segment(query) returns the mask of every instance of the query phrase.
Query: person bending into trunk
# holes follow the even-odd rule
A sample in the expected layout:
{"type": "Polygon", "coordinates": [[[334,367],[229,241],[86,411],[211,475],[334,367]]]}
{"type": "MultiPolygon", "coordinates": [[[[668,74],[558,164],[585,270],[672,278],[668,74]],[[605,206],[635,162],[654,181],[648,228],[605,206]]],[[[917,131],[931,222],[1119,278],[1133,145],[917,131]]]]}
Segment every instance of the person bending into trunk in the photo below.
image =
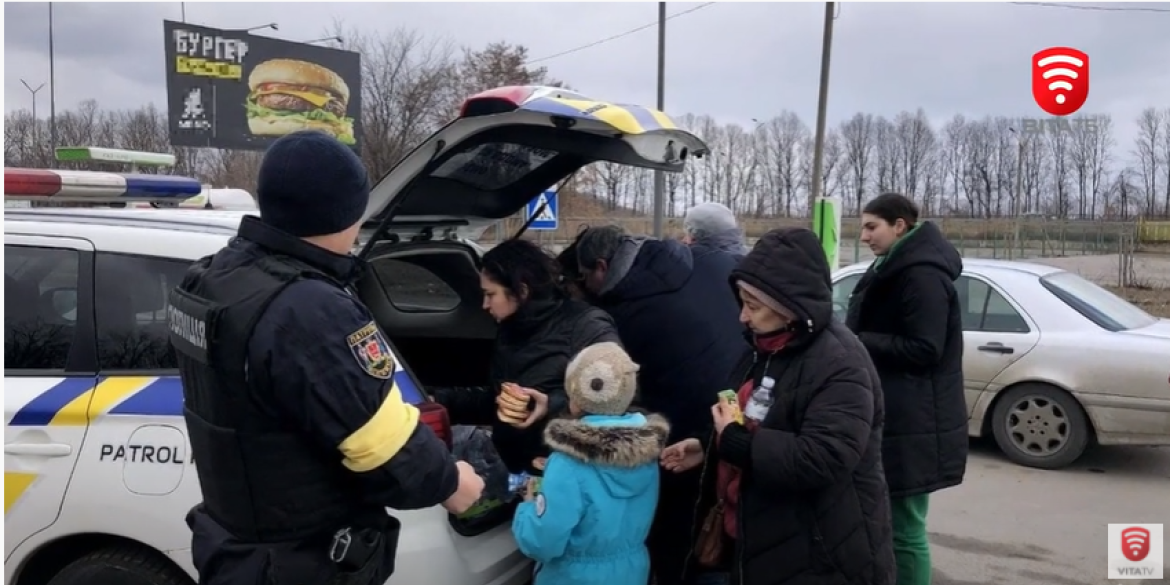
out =
{"type": "Polygon", "coordinates": [[[704,498],[699,501],[690,569],[696,583],[758,585],[892,585],[894,573],[889,501],[881,461],[883,402],[877,373],[859,340],[832,316],[832,295],[829,266],[817,237],[808,229],[784,229],[768,232],[731,273],[730,282],[741,303],[740,317],[753,347],[743,355],[729,384],[731,396],[723,397],[712,407],[714,432],[705,447],[695,438],[665,449],[662,456],[663,466],[677,473],[704,463],[704,498]]]}
{"type": "MultiPolygon", "coordinates": [[[[671,444],[706,434],[709,423],[709,409],[739,356],[747,347],[736,319],[737,304],[725,281],[736,260],[726,253],[704,253],[675,240],[660,240],[629,235],[621,226],[595,226],[582,233],[576,241],[581,283],[591,301],[612,315],[623,344],[633,360],[640,364],[639,406],[664,415],[671,423],[671,444]]],[[[698,472],[663,475],[657,515],[649,542],[656,585],[682,585],[689,543],[688,534],[701,484],[698,472]]]]}
{"type": "Polygon", "coordinates": [[[962,366],[963,343],[960,306],[954,282],[962,273],[961,256],[932,222],[918,222],[918,207],[904,195],[888,192],[868,202],[863,210],[861,239],[877,256],[852,293],[846,322],[866,347],[881,377],[887,414],[883,447],[886,476],[892,500],[895,551],[898,559],[898,585],[930,585],[931,565],[926,523],[929,493],[962,483],[968,452],[968,418],[964,394],[962,366]]]}
{"type": "Polygon", "coordinates": [[[447,408],[454,424],[492,427],[492,440],[503,462],[512,473],[541,474],[532,462],[546,453],[541,438],[547,416],[560,414],[568,407],[563,385],[565,370],[571,358],[582,348],[603,341],[618,341],[617,333],[608,314],[583,302],[568,299],[560,286],[557,265],[552,256],[530,241],[514,239],[498,244],[484,255],[480,274],[484,308],[499,324],[488,385],[479,387],[443,387],[431,389],[435,401],[447,408]]]}
{"type": "Polygon", "coordinates": [[[517,508],[512,529],[521,552],[539,562],[533,585],[647,585],[650,571],[649,554],[645,543],[657,505],[659,476],[658,461],[670,428],[662,416],[628,412],[636,392],[638,367],[618,344],[607,341],[584,349],[568,366],[565,382],[571,417],[551,421],[543,435],[550,450],[543,479],[530,481],[524,502],[517,508]]]}

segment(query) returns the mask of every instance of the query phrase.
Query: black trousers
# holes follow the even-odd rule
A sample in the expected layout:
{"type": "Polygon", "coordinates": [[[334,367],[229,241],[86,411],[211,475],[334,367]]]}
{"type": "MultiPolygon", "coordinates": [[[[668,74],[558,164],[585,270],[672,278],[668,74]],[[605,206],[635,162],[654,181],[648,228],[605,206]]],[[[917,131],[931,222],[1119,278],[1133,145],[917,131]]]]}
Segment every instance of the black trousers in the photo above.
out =
{"type": "Polygon", "coordinates": [[[684,585],[687,581],[687,562],[693,548],[695,516],[700,494],[701,467],[681,474],[660,470],[660,494],[655,517],[647,543],[651,562],[651,576],[657,585],[684,585]]]}

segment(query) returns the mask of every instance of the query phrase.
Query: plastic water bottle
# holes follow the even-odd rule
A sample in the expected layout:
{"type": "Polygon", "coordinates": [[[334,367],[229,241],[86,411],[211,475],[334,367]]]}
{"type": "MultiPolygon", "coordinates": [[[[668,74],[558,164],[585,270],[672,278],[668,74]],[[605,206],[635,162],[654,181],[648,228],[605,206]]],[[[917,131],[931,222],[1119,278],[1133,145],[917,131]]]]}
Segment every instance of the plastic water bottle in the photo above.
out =
{"type": "Polygon", "coordinates": [[[768,376],[764,376],[761,381],[760,385],[754,390],[750,396],[744,413],[746,417],[758,423],[764,419],[773,403],[773,387],[775,383],[774,379],[768,376]]]}

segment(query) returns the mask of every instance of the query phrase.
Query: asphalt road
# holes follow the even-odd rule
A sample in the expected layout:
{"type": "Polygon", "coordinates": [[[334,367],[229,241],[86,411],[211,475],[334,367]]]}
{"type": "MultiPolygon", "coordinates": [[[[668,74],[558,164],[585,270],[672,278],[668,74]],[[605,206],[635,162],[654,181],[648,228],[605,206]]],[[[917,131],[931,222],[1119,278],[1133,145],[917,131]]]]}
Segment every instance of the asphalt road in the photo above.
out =
{"type": "Polygon", "coordinates": [[[1059,471],[1043,471],[1020,467],[1006,460],[992,445],[973,442],[966,479],[963,485],[933,494],[929,516],[934,572],[933,585],[1094,585],[1125,583],[1133,585],[1170,584],[1170,571],[1165,580],[1111,581],[1106,578],[1107,523],[1162,523],[1170,529],[1170,448],[1109,447],[1092,449],[1072,467],[1059,471]]]}

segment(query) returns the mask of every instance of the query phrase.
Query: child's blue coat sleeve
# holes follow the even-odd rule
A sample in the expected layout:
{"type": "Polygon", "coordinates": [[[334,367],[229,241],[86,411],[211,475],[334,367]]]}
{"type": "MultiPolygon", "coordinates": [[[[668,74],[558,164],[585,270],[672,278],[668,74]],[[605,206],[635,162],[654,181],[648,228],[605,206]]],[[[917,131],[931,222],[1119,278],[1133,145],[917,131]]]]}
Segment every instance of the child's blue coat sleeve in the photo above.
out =
{"type": "Polygon", "coordinates": [[[514,537],[522,553],[539,562],[548,562],[563,555],[573,530],[581,520],[584,512],[583,500],[579,484],[575,479],[577,463],[562,454],[553,453],[548,459],[540,490],[534,500],[521,503],[516,510],[513,523],[514,537]]]}

